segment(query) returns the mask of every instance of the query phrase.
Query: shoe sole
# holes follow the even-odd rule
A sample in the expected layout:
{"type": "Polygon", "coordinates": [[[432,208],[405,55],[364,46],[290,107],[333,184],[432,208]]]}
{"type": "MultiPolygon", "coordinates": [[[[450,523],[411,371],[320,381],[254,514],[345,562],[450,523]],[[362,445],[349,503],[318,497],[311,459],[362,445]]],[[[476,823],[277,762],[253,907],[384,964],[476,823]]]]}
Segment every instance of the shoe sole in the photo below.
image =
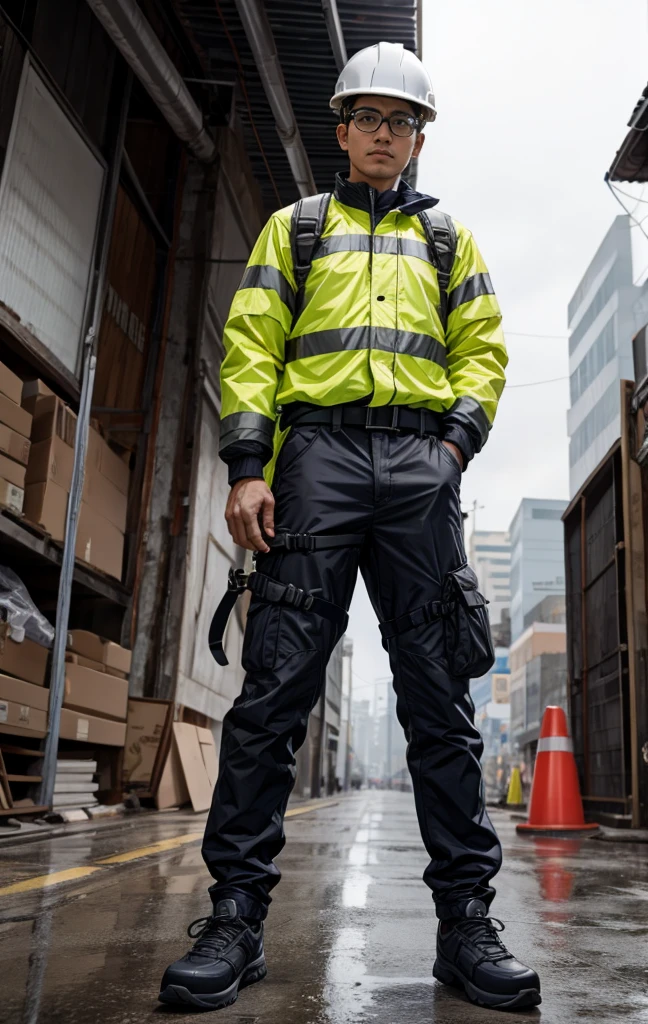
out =
{"type": "Polygon", "coordinates": [[[515,995],[490,993],[480,989],[461,975],[451,965],[437,957],[433,969],[433,976],[439,981],[445,985],[463,990],[470,1001],[479,1006],[507,1011],[511,1010],[532,1009],[542,1002],[540,991],[536,988],[524,989],[515,995]]]}
{"type": "Polygon", "coordinates": [[[186,987],[178,985],[169,985],[159,993],[158,999],[165,1004],[179,1006],[190,1006],[206,1010],[214,1010],[224,1008],[236,1002],[240,990],[265,978],[267,973],[266,958],[263,957],[251,964],[239,978],[227,989],[217,993],[193,993],[186,987]]]}

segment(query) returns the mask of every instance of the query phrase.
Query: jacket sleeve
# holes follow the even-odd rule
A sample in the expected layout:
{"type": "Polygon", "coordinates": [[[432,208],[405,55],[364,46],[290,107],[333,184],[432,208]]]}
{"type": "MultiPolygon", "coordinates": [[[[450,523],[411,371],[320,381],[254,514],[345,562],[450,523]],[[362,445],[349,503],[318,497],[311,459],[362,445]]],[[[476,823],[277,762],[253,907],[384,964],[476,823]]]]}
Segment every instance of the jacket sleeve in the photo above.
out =
{"type": "Polygon", "coordinates": [[[448,315],[446,337],[448,379],[455,396],[455,402],[444,415],[444,439],[457,445],[468,462],[480,451],[487,439],[495,417],[497,405],[505,383],[505,370],[508,360],[501,323],[501,313],[485,263],[470,232],[457,222],[457,250],[448,292],[448,315]]]}
{"type": "Polygon", "coordinates": [[[256,456],[263,466],[272,456],[276,414],[276,395],[279,380],[283,371],[285,340],[291,328],[295,299],[295,287],[290,246],[290,209],[272,215],[257,241],[238,290],[235,294],[224,331],[224,345],[226,354],[221,367],[221,391],[222,399],[220,456],[228,464],[244,456],[256,456]]]}

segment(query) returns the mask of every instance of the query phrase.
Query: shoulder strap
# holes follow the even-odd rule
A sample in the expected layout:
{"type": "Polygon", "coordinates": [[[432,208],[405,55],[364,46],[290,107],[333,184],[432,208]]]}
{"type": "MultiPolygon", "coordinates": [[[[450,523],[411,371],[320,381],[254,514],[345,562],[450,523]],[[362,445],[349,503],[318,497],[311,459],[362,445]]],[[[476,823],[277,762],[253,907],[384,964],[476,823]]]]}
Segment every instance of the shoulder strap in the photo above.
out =
{"type": "Polygon", "coordinates": [[[297,294],[293,323],[300,314],[303,304],[303,294],[306,281],[309,275],[315,250],[324,230],[332,194],[331,192],[301,198],[296,204],[293,212],[291,226],[291,250],[297,294]]]}
{"type": "Polygon", "coordinates": [[[457,247],[457,236],[453,220],[450,216],[436,209],[430,209],[417,214],[425,232],[432,262],[437,271],[440,294],[440,314],[445,328],[447,321],[448,290],[457,247]]]}

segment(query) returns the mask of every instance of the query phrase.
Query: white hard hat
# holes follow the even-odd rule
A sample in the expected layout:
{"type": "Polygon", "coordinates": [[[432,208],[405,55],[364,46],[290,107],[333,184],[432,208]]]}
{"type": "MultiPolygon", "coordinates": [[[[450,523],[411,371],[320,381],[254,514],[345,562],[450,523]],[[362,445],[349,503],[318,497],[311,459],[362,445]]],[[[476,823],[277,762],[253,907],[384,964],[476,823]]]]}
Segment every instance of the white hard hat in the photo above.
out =
{"type": "Polygon", "coordinates": [[[429,75],[416,55],[399,43],[380,42],[359,51],[349,60],[341,72],[337,84],[335,93],[330,102],[332,108],[339,111],[347,98],[362,94],[387,96],[406,100],[421,107],[423,117],[428,121],[433,121],[436,117],[435,99],[429,75]]]}

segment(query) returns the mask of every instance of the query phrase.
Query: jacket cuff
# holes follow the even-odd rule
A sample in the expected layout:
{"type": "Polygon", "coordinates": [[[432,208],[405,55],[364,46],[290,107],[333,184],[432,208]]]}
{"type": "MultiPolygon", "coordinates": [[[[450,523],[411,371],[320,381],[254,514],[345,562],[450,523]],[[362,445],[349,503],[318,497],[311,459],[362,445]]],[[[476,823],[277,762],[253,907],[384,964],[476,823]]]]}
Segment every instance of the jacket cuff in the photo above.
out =
{"type": "Polygon", "coordinates": [[[457,425],[447,426],[442,439],[451,443],[457,447],[463,456],[464,462],[464,470],[467,468],[468,464],[474,456],[475,452],[469,436],[466,430],[457,425]]]}
{"type": "Polygon", "coordinates": [[[228,480],[230,487],[240,479],[249,478],[258,478],[263,479],[263,468],[264,464],[261,457],[254,455],[245,455],[234,459],[228,465],[228,480]]]}

